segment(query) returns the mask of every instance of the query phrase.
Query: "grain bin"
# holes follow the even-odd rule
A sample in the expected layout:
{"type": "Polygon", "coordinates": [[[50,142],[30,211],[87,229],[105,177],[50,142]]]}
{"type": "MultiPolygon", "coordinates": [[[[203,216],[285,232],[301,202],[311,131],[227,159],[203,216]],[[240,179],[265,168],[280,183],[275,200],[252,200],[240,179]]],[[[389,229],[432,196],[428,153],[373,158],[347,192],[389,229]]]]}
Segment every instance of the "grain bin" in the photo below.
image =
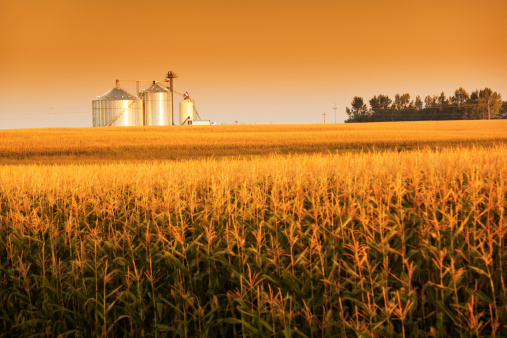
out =
{"type": "Polygon", "coordinates": [[[118,80],[114,88],[92,101],[93,127],[108,126],[144,126],[142,100],[120,88],[118,80]]]}
{"type": "Polygon", "coordinates": [[[187,95],[183,96],[185,97],[183,101],[179,103],[179,121],[180,125],[191,125],[193,120],[194,120],[194,116],[193,112],[194,108],[192,100],[187,95]]]}
{"type": "Polygon", "coordinates": [[[153,84],[148,88],[142,91],[139,96],[143,99],[144,113],[144,121],[146,126],[164,126],[173,124],[172,117],[170,113],[170,92],[159,84],[153,81],[153,84]]]}

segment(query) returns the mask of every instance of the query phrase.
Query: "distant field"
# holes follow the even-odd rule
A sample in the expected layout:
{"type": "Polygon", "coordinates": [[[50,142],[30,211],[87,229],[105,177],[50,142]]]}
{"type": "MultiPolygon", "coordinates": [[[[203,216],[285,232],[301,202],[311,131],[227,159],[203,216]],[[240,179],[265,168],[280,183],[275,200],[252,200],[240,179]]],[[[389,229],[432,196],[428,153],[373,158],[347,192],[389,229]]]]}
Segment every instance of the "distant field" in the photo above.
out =
{"type": "Polygon", "coordinates": [[[99,163],[119,161],[154,160],[177,160],[210,157],[263,155],[273,153],[285,154],[352,151],[365,150],[433,148],[460,145],[491,145],[507,142],[507,120],[496,120],[494,121],[451,121],[321,125],[274,125],[173,127],[94,128],[36,129],[0,131],[0,164],[52,163],[99,163]]]}

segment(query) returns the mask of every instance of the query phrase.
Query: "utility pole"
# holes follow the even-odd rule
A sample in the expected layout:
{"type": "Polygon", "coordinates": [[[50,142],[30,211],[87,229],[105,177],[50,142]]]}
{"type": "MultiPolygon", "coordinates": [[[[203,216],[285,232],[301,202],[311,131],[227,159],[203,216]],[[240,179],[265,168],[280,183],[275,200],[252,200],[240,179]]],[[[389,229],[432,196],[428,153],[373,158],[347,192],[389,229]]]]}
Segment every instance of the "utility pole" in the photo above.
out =
{"type": "Polygon", "coordinates": [[[324,117],[324,125],[325,123],[325,118],[326,114],[322,114],[324,117]]]}
{"type": "Polygon", "coordinates": [[[335,102],[334,108],[333,108],[335,112],[335,125],[336,123],[336,111],[337,109],[336,104],[335,102]]]}

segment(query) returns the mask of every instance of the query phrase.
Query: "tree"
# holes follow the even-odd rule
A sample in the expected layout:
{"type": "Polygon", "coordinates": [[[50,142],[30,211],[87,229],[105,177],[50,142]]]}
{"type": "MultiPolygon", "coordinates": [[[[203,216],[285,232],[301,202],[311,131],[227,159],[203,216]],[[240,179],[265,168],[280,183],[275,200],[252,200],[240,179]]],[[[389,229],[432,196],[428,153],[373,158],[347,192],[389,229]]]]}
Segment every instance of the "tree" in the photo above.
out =
{"type": "Polygon", "coordinates": [[[466,113],[464,117],[466,119],[481,119],[482,117],[482,113],[480,109],[478,104],[479,100],[479,92],[480,91],[476,90],[470,94],[470,96],[466,102],[467,107],[466,108],[466,113]]]}
{"type": "Polygon", "coordinates": [[[395,99],[392,106],[394,109],[399,110],[405,109],[410,107],[410,94],[406,93],[401,95],[397,94],[395,95],[395,99]]]}
{"type": "Polygon", "coordinates": [[[374,111],[383,110],[389,109],[390,105],[391,105],[392,101],[387,95],[383,95],[381,94],[377,96],[375,96],[369,100],[370,105],[372,110],[374,111]]]}
{"type": "Polygon", "coordinates": [[[503,103],[499,113],[501,117],[501,118],[506,119],[507,119],[507,101],[503,101],[503,103]]]}
{"type": "Polygon", "coordinates": [[[469,99],[469,95],[466,90],[461,87],[455,91],[454,96],[450,97],[450,102],[454,105],[460,106],[466,103],[469,99]]]}
{"type": "Polygon", "coordinates": [[[352,108],[350,108],[346,107],[346,113],[347,113],[349,117],[348,122],[363,122],[368,115],[368,109],[362,97],[359,97],[355,96],[352,101],[351,104],[352,108]]]}
{"type": "Polygon", "coordinates": [[[446,97],[444,92],[441,92],[441,93],[437,100],[438,104],[442,107],[448,104],[448,101],[446,97]]]}
{"type": "Polygon", "coordinates": [[[420,96],[418,95],[416,98],[414,107],[415,107],[416,110],[421,110],[423,107],[423,103],[420,96]]]}
{"type": "Polygon", "coordinates": [[[500,114],[499,113],[503,103],[500,94],[491,90],[491,89],[486,87],[486,88],[480,91],[479,94],[478,104],[481,110],[483,119],[500,118],[500,114]]]}
{"type": "Polygon", "coordinates": [[[479,92],[478,90],[474,90],[476,91],[472,92],[468,100],[467,101],[468,104],[477,104],[478,102],[479,96],[479,92]]]}
{"type": "Polygon", "coordinates": [[[436,101],[434,97],[432,97],[429,95],[428,94],[425,98],[425,108],[431,108],[435,106],[436,105],[436,101]]]}
{"type": "Polygon", "coordinates": [[[410,94],[396,94],[393,101],[386,95],[379,94],[372,97],[369,101],[371,109],[367,107],[362,97],[354,96],[351,108],[347,107],[346,111],[349,117],[345,122],[372,122],[397,121],[453,120],[469,119],[502,118],[507,119],[507,103],[503,101],[500,94],[493,91],[489,88],[474,91],[469,94],[464,88],[460,87],[448,99],[442,91],[440,95],[427,95],[423,101],[421,96],[416,96],[415,100],[411,100],[410,94]]]}

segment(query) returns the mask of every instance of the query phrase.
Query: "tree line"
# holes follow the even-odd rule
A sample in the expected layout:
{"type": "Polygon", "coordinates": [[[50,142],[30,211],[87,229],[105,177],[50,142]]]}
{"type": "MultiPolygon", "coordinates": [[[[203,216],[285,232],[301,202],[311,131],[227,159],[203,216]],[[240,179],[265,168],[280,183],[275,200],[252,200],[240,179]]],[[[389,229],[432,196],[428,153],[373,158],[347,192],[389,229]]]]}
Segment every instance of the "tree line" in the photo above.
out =
{"type": "Polygon", "coordinates": [[[344,122],[371,122],[404,121],[445,120],[458,120],[491,119],[507,118],[507,102],[502,101],[501,95],[489,88],[485,88],[482,90],[476,90],[469,94],[466,90],[461,87],[454,92],[454,95],[447,98],[443,91],[440,95],[426,96],[423,101],[420,96],[416,96],[415,100],[411,99],[410,94],[396,94],[393,101],[389,96],[381,94],[375,96],[369,100],[369,107],[364,101],[362,97],[355,96],[351,103],[351,108],[346,107],[346,112],[349,118],[344,122]]]}

